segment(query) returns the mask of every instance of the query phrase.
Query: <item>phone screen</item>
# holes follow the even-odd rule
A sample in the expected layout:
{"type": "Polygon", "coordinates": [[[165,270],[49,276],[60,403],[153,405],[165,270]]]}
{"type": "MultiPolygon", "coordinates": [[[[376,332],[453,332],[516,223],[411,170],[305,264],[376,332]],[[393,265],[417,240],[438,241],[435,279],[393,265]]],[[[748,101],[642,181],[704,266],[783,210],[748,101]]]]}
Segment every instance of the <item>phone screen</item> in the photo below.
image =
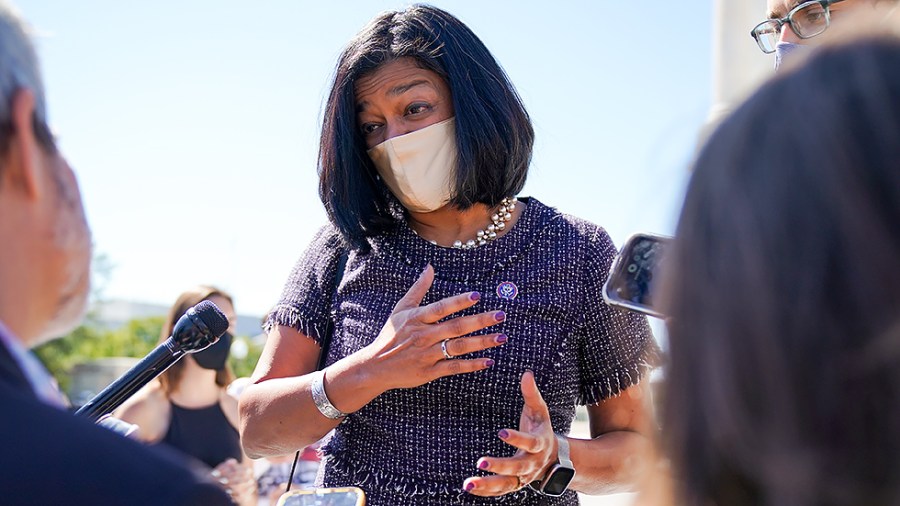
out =
{"type": "Polygon", "coordinates": [[[361,489],[354,487],[342,488],[292,491],[282,495],[276,506],[361,506],[365,505],[365,496],[361,489]]]}
{"type": "Polygon", "coordinates": [[[603,296],[608,304],[619,306],[657,317],[663,317],[656,306],[654,299],[654,287],[659,276],[659,267],[672,238],[646,234],[636,234],[628,240],[615,261],[603,290],[603,296]]]}

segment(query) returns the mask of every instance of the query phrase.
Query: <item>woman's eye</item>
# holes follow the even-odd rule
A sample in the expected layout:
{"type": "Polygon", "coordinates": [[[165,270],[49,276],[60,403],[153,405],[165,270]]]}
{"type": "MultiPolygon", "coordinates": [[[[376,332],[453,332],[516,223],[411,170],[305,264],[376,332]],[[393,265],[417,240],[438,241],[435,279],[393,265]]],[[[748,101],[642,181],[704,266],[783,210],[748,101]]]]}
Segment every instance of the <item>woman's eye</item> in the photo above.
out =
{"type": "Polygon", "coordinates": [[[375,132],[380,126],[379,124],[375,123],[366,123],[360,126],[361,133],[365,136],[367,136],[375,132]]]}
{"type": "Polygon", "coordinates": [[[423,103],[416,103],[409,106],[406,113],[407,115],[411,115],[420,114],[429,111],[431,108],[429,104],[423,103]]]}

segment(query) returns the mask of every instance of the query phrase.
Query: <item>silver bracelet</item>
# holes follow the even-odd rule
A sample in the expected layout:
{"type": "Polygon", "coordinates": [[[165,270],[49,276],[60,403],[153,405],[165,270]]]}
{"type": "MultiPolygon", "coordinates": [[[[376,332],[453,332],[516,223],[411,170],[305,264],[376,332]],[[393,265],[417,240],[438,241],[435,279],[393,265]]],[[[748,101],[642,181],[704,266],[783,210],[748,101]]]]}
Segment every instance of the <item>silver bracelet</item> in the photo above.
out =
{"type": "Polygon", "coordinates": [[[324,383],[325,372],[321,370],[313,373],[311,388],[311,392],[314,403],[321,414],[326,417],[333,420],[340,420],[348,415],[337,409],[330,401],[325,392],[324,383]]]}

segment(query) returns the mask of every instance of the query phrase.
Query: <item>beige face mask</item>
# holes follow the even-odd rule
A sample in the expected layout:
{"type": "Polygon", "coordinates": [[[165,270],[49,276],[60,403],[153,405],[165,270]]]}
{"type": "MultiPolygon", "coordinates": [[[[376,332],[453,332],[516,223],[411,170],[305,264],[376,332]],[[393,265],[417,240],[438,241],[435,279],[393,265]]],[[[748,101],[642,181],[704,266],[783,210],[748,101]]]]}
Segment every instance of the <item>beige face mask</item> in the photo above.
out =
{"type": "Polygon", "coordinates": [[[407,210],[421,213],[434,211],[442,207],[450,200],[455,179],[456,152],[455,124],[453,118],[446,120],[407,134],[388,139],[367,151],[383,181],[407,210]]]}

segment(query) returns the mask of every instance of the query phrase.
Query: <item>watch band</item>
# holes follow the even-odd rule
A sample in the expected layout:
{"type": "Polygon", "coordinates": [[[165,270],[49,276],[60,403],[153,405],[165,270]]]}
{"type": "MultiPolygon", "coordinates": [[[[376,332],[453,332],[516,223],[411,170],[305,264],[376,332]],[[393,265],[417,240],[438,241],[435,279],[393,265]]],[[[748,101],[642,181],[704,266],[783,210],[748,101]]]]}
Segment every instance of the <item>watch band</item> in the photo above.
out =
{"type": "Polygon", "coordinates": [[[558,443],[558,460],[559,464],[569,468],[574,468],[570,456],[570,446],[567,437],[557,434],[556,436],[558,443]]]}
{"type": "Polygon", "coordinates": [[[569,443],[566,437],[557,434],[558,447],[557,462],[549,468],[545,475],[540,480],[530,483],[529,487],[542,495],[555,496],[561,496],[568,488],[569,484],[576,473],[570,458],[570,448],[569,443]]]}
{"type": "Polygon", "coordinates": [[[321,414],[326,417],[333,420],[338,420],[347,416],[347,413],[344,413],[336,408],[327,397],[324,386],[324,380],[325,374],[324,370],[320,370],[313,373],[311,388],[311,392],[314,403],[321,414]]]}

